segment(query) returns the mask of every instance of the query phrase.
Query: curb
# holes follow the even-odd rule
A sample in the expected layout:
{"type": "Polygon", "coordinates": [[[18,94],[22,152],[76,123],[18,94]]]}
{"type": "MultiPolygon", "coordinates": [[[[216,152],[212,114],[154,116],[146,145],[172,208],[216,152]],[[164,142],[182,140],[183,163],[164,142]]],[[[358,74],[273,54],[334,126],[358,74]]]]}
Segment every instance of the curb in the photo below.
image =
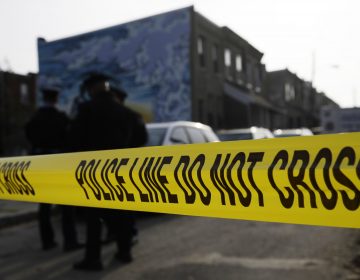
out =
{"type": "Polygon", "coordinates": [[[11,215],[7,217],[0,218],[0,229],[7,227],[13,226],[18,224],[32,221],[37,218],[37,211],[29,211],[27,212],[23,212],[15,215],[11,215]]]}

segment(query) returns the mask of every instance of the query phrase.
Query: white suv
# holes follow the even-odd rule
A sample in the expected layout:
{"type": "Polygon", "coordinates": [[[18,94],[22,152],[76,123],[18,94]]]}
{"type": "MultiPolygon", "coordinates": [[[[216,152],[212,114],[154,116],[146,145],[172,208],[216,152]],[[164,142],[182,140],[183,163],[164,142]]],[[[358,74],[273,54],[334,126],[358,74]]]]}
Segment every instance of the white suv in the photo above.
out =
{"type": "Polygon", "coordinates": [[[148,132],[148,141],[146,145],[147,146],[175,145],[180,144],[204,143],[211,142],[218,142],[219,140],[212,128],[208,126],[201,123],[196,122],[182,121],[174,121],[176,122],[157,123],[153,123],[145,124],[148,132]]]}
{"type": "Polygon", "coordinates": [[[301,136],[312,136],[313,134],[310,129],[306,128],[298,128],[296,129],[278,129],[274,131],[274,136],[278,138],[281,137],[301,136]]]}

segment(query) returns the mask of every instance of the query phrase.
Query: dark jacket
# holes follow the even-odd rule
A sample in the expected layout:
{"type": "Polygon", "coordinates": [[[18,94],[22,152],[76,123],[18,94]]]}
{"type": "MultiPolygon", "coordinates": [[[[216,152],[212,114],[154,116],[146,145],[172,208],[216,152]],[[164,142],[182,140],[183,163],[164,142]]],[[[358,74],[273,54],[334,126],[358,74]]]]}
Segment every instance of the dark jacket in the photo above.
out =
{"type": "Polygon", "coordinates": [[[45,154],[63,152],[65,148],[66,144],[66,139],[67,129],[69,124],[69,120],[65,113],[62,112],[53,107],[40,107],[36,112],[29,122],[25,126],[25,132],[26,136],[32,147],[31,154],[45,154]]]}
{"type": "Polygon", "coordinates": [[[79,105],[78,112],[71,125],[70,136],[73,151],[85,151],[102,150],[124,148],[133,147],[132,140],[135,135],[140,134],[135,127],[136,127],[137,119],[132,111],[116,102],[110,93],[105,92],[100,94],[90,101],[85,102],[79,105]]]}
{"type": "Polygon", "coordinates": [[[148,139],[148,136],[144,121],[141,115],[127,107],[124,106],[124,108],[127,112],[128,116],[128,121],[131,127],[131,133],[130,138],[129,147],[140,147],[145,145],[148,139]]]}

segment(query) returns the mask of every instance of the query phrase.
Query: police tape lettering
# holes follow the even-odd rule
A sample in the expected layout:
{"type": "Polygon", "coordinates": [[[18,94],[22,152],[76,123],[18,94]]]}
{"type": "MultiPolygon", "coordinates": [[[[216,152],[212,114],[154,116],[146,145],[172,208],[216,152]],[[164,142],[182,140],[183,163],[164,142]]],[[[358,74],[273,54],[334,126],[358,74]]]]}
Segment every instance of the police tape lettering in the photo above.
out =
{"type": "Polygon", "coordinates": [[[278,192],[281,203],[285,208],[291,208],[295,200],[295,193],[297,196],[299,208],[304,208],[304,195],[302,191],[299,187],[301,187],[309,193],[310,197],[310,204],[312,208],[317,208],[317,204],[315,191],[319,193],[322,205],[329,210],[334,209],[338,201],[338,193],[334,188],[330,178],[330,170],[332,170],[334,178],[337,182],[346,187],[349,191],[339,190],[344,206],[349,210],[358,210],[360,203],[360,190],[355,186],[359,184],[359,180],[355,183],[350,180],[341,169],[341,165],[345,160],[348,166],[356,166],[356,174],[358,179],[360,179],[360,161],[356,164],[355,152],[353,148],[349,147],[344,147],[335,160],[329,148],[322,148],[317,154],[313,163],[309,163],[309,153],[304,150],[299,150],[295,151],[290,161],[288,151],[282,150],[277,154],[268,171],[268,177],[273,188],[278,192]],[[290,186],[285,187],[287,192],[285,195],[276,184],[273,175],[275,166],[281,161],[280,170],[287,170],[290,186]],[[315,171],[317,167],[322,160],[325,162],[322,175],[324,179],[326,190],[321,189],[316,178],[315,171]],[[298,175],[295,177],[294,168],[299,161],[301,165],[298,175]],[[305,183],[304,179],[307,174],[310,178],[311,184],[305,183]],[[326,196],[330,193],[330,198],[326,196]]]}
{"type": "Polygon", "coordinates": [[[5,162],[0,165],[0,192],[2,193],[6,192],[11,195],[15,194],[26,195],[35,195],[35,191],[25,176],[25,172],[30,168],[31,162],[29,161],[25,162],[24,160],[20,162],[5,162]]]}
{"type": "MultiPolygon", "coordinates": [[[[334,158],[329,148],[322,148],[316,155],[314,161],[310,162],[309,152],[305,150],[295,150],[291,155],[285,149],[278,152],[269,167],[268,172],[268,180],[273,189],[278,193],[279,201],[284,208],[298,207],[304,209],[304,191],[310,196],[310,208],[317,208],[319,202],[314,192],[320,194],[320,203],[328,210],[334,209],[338,202],[339,196],[330,178],[330,171],[332,171],[335,181],[348,189],[339,191],[343,205],[349,210],[358,210],[360,203],[360,192],[355,183],[348,178],[342,170],[341,165],[355,166],[357,178],[360,179],[360,160],[356,165],[354,148],[346,147],[334,158]],[[284,191],[278,186],[274,174],[285,170],[290,186],[284,186],[284,191]],[[315,171],[322,160],[325,164],[322,171],[325,184],[320,188],[315,171]],[[296,175],[295,168],[299,164],[301,165],[296,175]],[[304,182],[305,177],[310,179],[309,183],[304,182]]],[[[193,161],[189,155],[183,155],[174,165],[174,171],[172,175],[176,182],[176,186],[181,190],[186,204],[193,204],[198,201],[207,206],[211,203],[212,189],[216,189],[220,196],[222,205],[227,205],[227,199],[230,205],[241,205],[248,208],[254,196],[257,203],[261,208],[265,204],[263,192],[256,183],[253,175],[253,171],[257,164],[262,162],[265,152],[255,152],[247,154],[242,151],[234,155],[228,154],[217,154],[209,170],[203,170],[206,159],[205,154],[198,154],[193,161]],[[210,178],[211,185],[205,185],[203,177],[210,178]],[[243,178],[244,171],[251,185],[246,184],[243,178]],[[250,163],[249,168],[243,169],[246,162],[250,163]],[[196,176],[198,184],[193,180],[196,176]],[[235,170],[236,176],[232,175],[235,170]]],[[[167,186],[169,182],[167,177],[161,173],[163,167],[173,162],[173,156],[147,157],[143,159],[115,158],[104,161],[100,159],[82,160],[76,169],[75,176],[87,199],[94,197],[98,200],[114,200],[135,202],[135,195],[126,187],[132,185],[137,192],[141,202],[178,203],[178,195],[171,192],[167,186]],[[122,167],[132,165],[128,172],[122,172],[122,167]],[[135,182],[134,176],[141,182],[141,186],[135,182]],[[114,177],[117,184],[112,183],[111,177],[114,177]],[[134,169],[139,171],[134,173],[134,169]]]]}
{"type": "Polygon", "coordinates": [[[360,228],[360,133],[247,141],[236,141],[204,144],[138,148],[11,158],[0,158],[0,199],[122,209],[179,214],[279,222],[352,227],[360,228]]]}
{"type": "MultiPolygon", "coordinates": [[[[121,159],[107,159],[101,166],[102,160],[91,159],[88,163],[86,160],[82,160],[76,169],[75,176],[87,199],[90,199],[88,191],[98,200],[115,200],[124,201],[125,198],[128,202],[135,201],[135,196],[126,189],[124,177],[129,178],[132,184],[138,192],[141,202],[149,202],[178,203],[178,196],[170,192],[166,185],[168,181],[167,177],[161,174],[162,167],[166,164],[170,164],[174,158],[170,156],[164,157],[146,157],[141,164],[140,158],[135,158],[130,170],[129,174],[121,173],[120,167],[129,164],[129,158],[121,159]],[[146,192],[144,194],[140,187],[134,182],[134,175],[138,178],[146,192]],[[112,176],[116,179],[117,185],[112,184],[110,178],[112,176]],[[100,178],[96,178],[96,174],[101,174],[100,178]],[[140,172],[134,173],[135,168],[140,172]]],[[[203,167],[205,163],[205,154],[199,154],[192,163],[189,155],[185,155],[181,156],[175,167],[173,175],[176,181],[177,185],[183,192],[184,197],[187,204],[194,204],[198,196],[202,204],[209,205],[211,201],[211,192],[204,182],[201,176],[209,176],[214,186],[221,195],[221,203],[226,206],[225,195],[227,195],[231,205],[235,205],[235,192],[238,195],[240,203],[244,206],[249,206],[251,199],[251,193],[241,178],[241,171],[245,162],[245,153],[239,152],[231,161],[229,167],[227,167],[230,158],[230,154],[225,155],[225,161],[221,167],[220,164],[223,155],[219,154],[216,157],[209,174],[202,175],[203,167]],[[232,178],[231,172],[237,162],[239,162],[238,175],[239,184],[247,193],[247,197],[243,197],[236,183],[237,180],[232,178]],[[226,181],[225,176],[230,181],[231,188],[226,181]],[[200,183],[195,184],[194,175],[200,183]]],[[[248,174],[251,186],[256,192],[258,196],[258,202],[260,206],[264,206],[263,194],[256,185],[252,173],[252,171],[257,162],[261,161],[262,157],[264,153],[250,153],[247,161],[251,163],[248,174]]]]}

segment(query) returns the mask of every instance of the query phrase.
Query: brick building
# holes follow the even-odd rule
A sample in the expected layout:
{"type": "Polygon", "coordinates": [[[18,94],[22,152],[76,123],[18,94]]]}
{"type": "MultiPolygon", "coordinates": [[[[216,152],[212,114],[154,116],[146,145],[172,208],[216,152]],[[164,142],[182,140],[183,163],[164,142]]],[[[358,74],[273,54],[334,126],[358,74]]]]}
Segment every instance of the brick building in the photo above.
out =
{"type": "Polygon", "coordinates": [[[320,115],[321,107],[328,104],[338,105],[323,93],[319,93],[312,85],[310,82],[305,81],[287,69],[269,72],[268,72],[264,83],[265,91],[270,102],[277,105],[280,112],[274,116],[271,128],[296,128],[303,127],[314,128],[320,126],[320,115]]]}
{"type": "Polygon", "coordinates": [[[203,122],[215,128],[225,128],[246,127],[254,125],[270,127],[271,114],[278,111],[263,96],[263,82],[266,74],[265,67],[261,61],[264,54],[227,27],[219,27],[190,7],[91,32],[50,42],[43,39],[38,39],[39,63],[39,86],[61,87],[67,95],[61,101],[65,110],[71,110],[71,103],[76,97],[81,79],[86,71],[95,71],[105,72],[116,79],[117,83],[129,92],[128,105],[142,113],[147,122],[158,122],[180,120],[190,120],[203,122]]]}
{"type": "Polygon", "coordinates": [[[264,98],[263,87],[263,82],[266,74],[265,67],[261,61],[263,54],[253,46],[237,34],[227,27],[220,27],[211,22],[200,14],[195,12],[194,14],[193,35],[193,42],[195,45],[192,50],[193,80],[193,118],[194,120],[206,123],[216,128],[233,128],[255,126],[259,126],[270,127],[272,116],[277,110],[264,98]]]}
{"type": "Polygon", "coordinates": [[[27,143],[24,134],[24,125],[34,111],[35,107],[35,103],[36,81],[37,75],[35,74],[21,75],[9,72],[4,72],[0,71],[0,156],[10,156],[25,155],[27,148],[27,143]]]}
{"type": "Polygon", "coordinates": [[[38,39],[39,69],[39,86],[61,88],[63,93],[59,103],[65,111],[71,113],[76,101],[82,98],[79,94],[79,87],[86,72],[102,72],[112,77],[114,85],[124,88],[128,93],[127,105],[141,113],[147,122],[160,122],[180,120],[200,121],[215,128],[237,128],[255,126],[267,127],[272,129],[303,126],[312,127],[319,125],[319,116],[321,97],[311,85],[287,70],[283,70],[267,73],[262,60],[264,54],[229,28],[216,25],[191,7],[187,7],[115,26],[49,42],[42,38],[38,39]]]}

